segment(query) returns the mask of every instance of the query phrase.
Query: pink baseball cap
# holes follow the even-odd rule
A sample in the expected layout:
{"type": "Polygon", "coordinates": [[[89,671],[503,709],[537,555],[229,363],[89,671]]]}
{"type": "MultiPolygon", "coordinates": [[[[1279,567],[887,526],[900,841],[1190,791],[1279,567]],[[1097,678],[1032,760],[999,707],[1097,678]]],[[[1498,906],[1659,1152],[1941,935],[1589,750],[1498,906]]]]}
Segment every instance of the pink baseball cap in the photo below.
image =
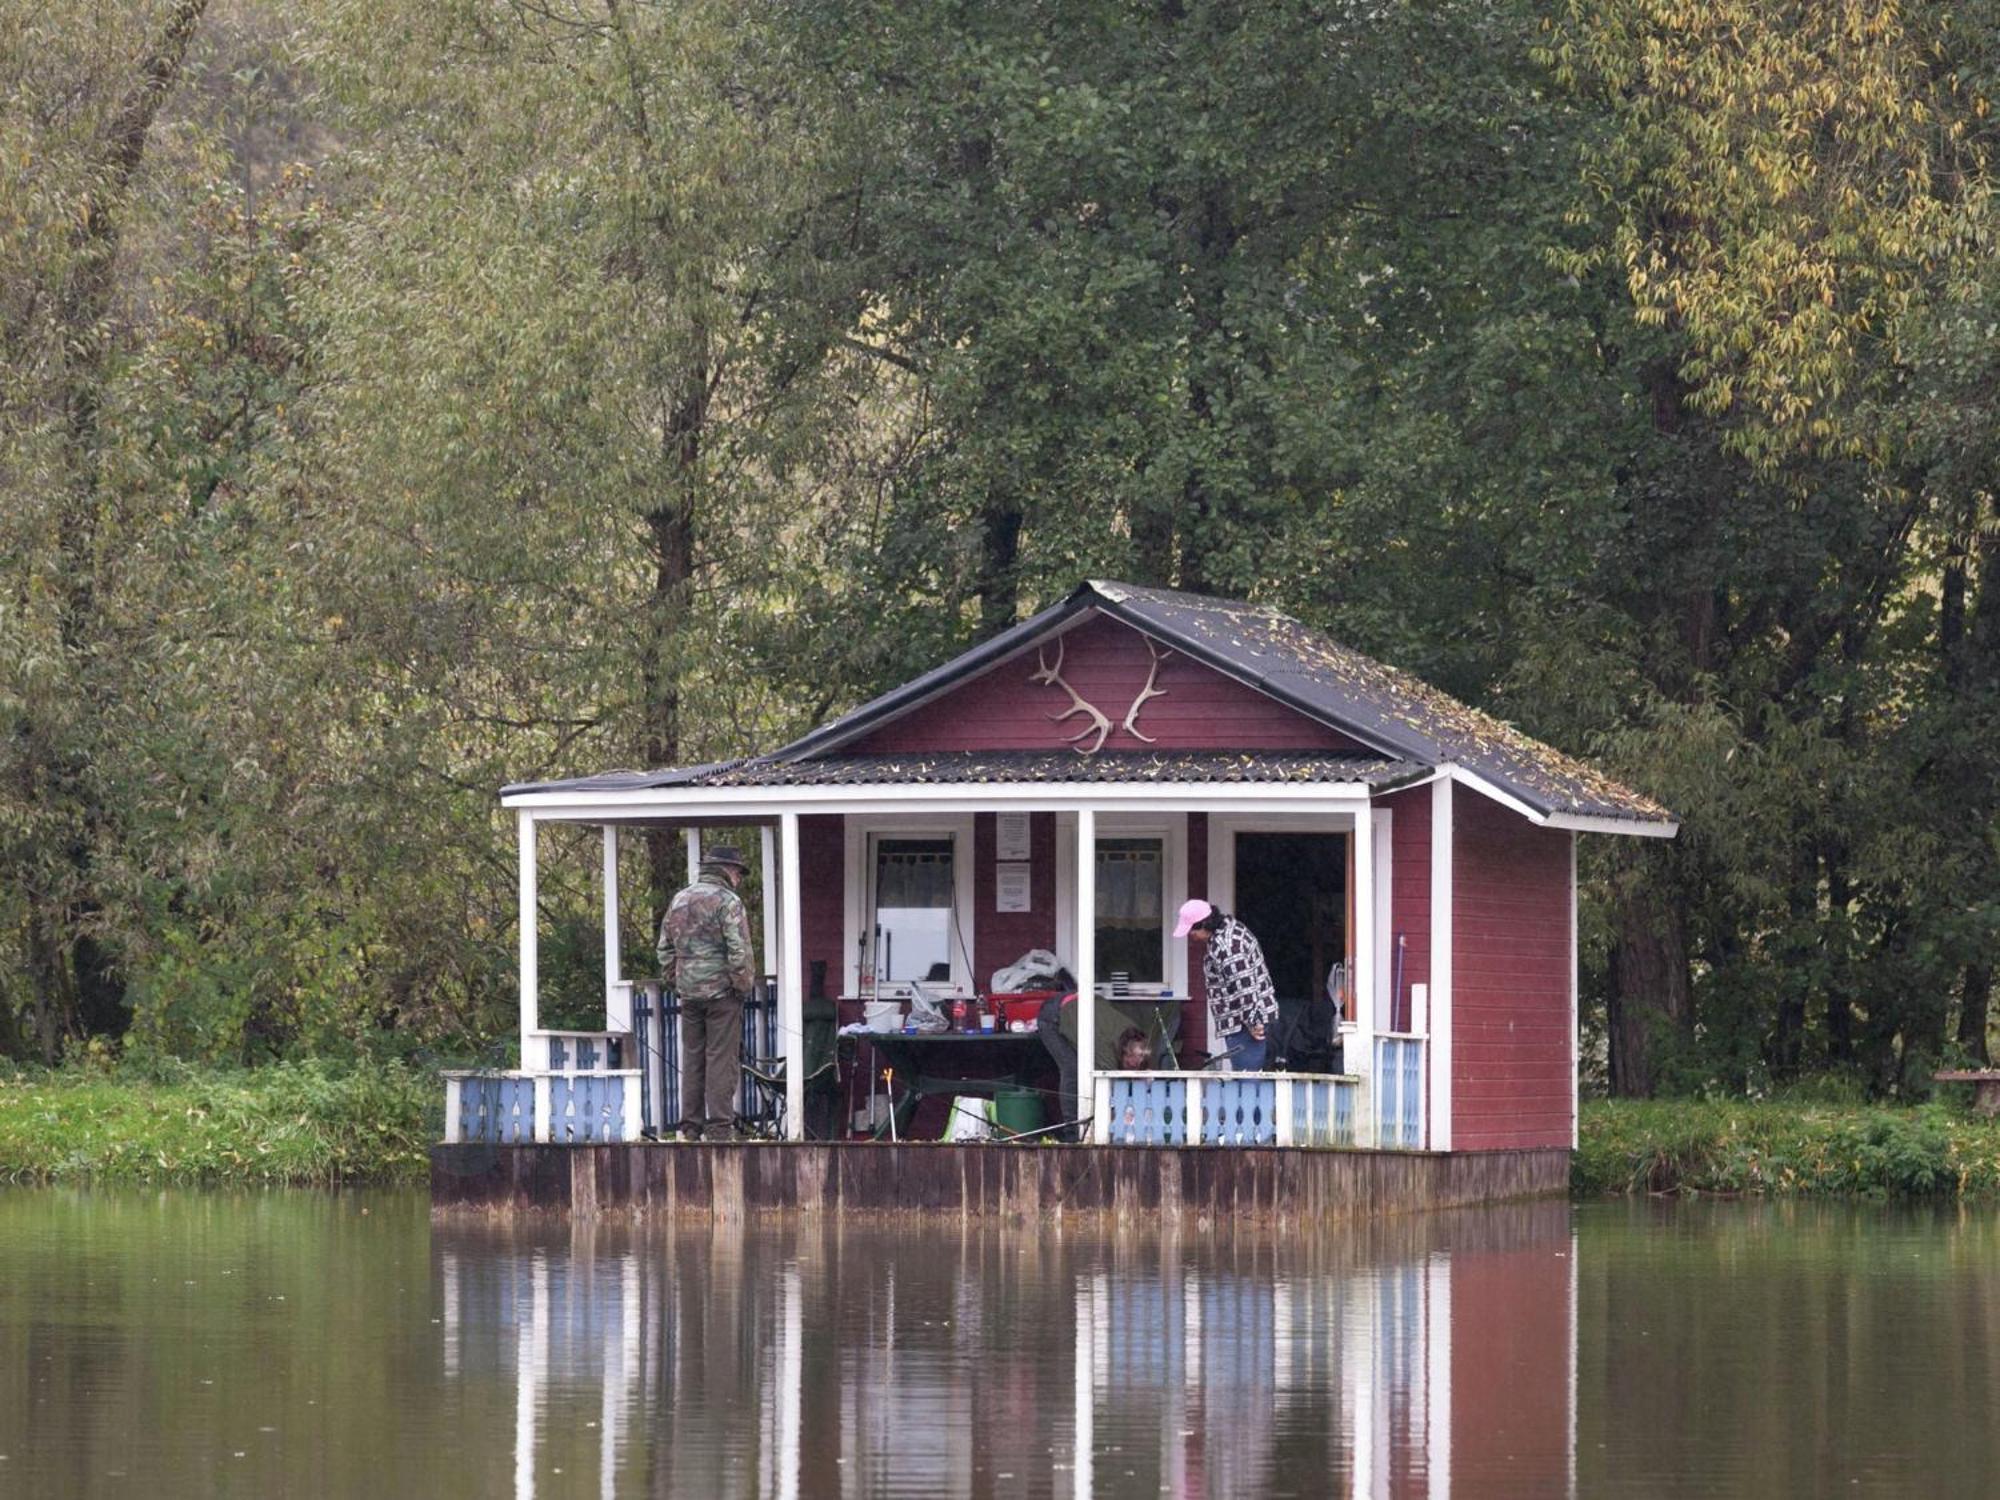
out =
{"type": "Polygon", "coordinates": [[[1183,903],[1179,910],[1177,924],[1172,933],[1173,938],[1178,939],[1186,937],[1190,931],[1212,915],[1214,909],[1210,903],[1195,897],[1183,903]]]}

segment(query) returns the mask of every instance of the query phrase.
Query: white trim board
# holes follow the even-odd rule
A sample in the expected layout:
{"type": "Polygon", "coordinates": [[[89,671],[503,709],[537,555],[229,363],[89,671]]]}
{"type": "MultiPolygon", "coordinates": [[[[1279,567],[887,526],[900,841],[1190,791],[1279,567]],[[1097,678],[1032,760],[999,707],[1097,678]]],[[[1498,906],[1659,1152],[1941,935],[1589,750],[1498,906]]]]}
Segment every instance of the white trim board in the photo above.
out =
{"type": "Polygon", "coordinates": [[[1366,783],[1194,782],[1168,784],[1119,782],[1043,782],[1035,783],[950,783],[720,788],[657,788],[611,792],[523,792],[502,797],[502,804],[547,821],[603,821],[608,813],[627,820],[691,821],[704,818],[739,822],[758,809],[892,814],[990,811],[995,809],[1054,811],[1133,809],[1156,811],[1172,808],[1207,811],[1220,807],[1243,811],[1345,811],[1374,795],[1366,783]]]}
{"type": "Polygon", "coordinates": [[[1626,819],[1584,814],[1542,813],[1475,773],[1450,765],[1429,776],[1379,789],[1362,782],[1192,782],[1158,783],[1072,781],[983,783],[978,782],[686,788],[667,787],[612,791],[525,791],[502,795],[502,806],[530,813],[542,821],[707,823],[734,826],[784,810],[867,813],[941,813],[997,810],[1071,811],[1119,809],[1262,812],[1344,811],[1354,803],[1432,783],[1442,776],[1481,793],[1536,825],[1566,831],[1669,838],[1678,835],[1678,821],[1626,819]]]}
{"type": "Polygon", "coordinates": [[[1628,819],[1588,814],[1542,813],[1480,775],[1452,763],[1439,768],[1439,774],[1479,792],[1538,826],[1573,831],[1599,832],[1631,836],[1672,838],[1678,834],[1678,821],[1628,819]]]}
{"type": "Polygon", "coordinates": [[[1232,914],[1236,910],[1235,889],[1234,834],[1241,833],[1353,833],[1361,804],[1328,811],[1271,812],[1267,810],[1211,811],[1208,819],[1206,900],[1232,914]]]}
{"type": "Polygon", "coordinates": [[[1448,776],[1432,783],[1430,834],[1430,924],[1431,928],[1429,1029],[1430,1035],[1427,1101],[1430,1114],[1429,1148],[1439,1151],[1452,1150],[1453,984],[1454,860],[1454,784],[1448,776]]]}
{"type": "Polygon", "coordinates": [[[1571,1150],[1578,1150],[1580,1129],[1580,1023],[1577,840],[1573,832],[1569,839],[1568,862],[1568,905],[1570,964],[1569,985],[1570,1078],[1571,1086],[1571,1150]]]}

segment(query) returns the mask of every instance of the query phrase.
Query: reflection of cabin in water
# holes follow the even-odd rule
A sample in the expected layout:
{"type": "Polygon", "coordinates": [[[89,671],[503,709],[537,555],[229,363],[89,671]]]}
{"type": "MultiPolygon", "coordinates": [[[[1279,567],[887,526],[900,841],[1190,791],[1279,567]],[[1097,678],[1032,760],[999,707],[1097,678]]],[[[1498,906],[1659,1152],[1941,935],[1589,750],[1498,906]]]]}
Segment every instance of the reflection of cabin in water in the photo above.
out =
{"type": "MultiPolygon", "coordinates": [[[[806,1136],[809,1020],[859,1021],[868,1001],[904,1000],[924,982],[1006,1021],[1033,1013],[992,999],[993,977],[1031,949],[1050,950],[1076,989],[1166,1017],[1172,1064],[1129,1075],[1103,1067],[1098,1005],[1076,1013],[1086,1137],[1095,1144],[1332,1146],[1434,1153],[1567,1152],[1575,1129],[1575,835],[1673,835],[1669,813],[1583,764],[1263,606],[1095,581],[1030,619],[780,750],[741,761],[509,786],[502,795],[520,828],[522,1070],[454,1081],[447,1140],[504,1144],[625,1142],[673,1125],[676,1090],[660,1010],[642,979],[621,973],[617,851],[624,830],[682,828],[691,846],[726,835],[759,850],[768,1047],[783,1062],[786,1134],[806,1136]],[[1276,1051],[1302,1051],[1315,1004],[1340,1048],[1310,1070],[1197,1071],[1219,1045],[1208,1024],[1197,945],[1170,937],[1175,910],[1193,896],[1240,915],[1262,941],[1285,1008],[1276,1051]],[[594,1034],[546,1030],[538,1012],[537,831],[551,822],[602,828],[607,1023],[594,1034]]],[[[864,1049],[852,1076],[878,1079],[864,1049]]]]}
{"type": "Polygon", "coordinates": [[[1404,1219],[1328,1237],[1245,1234],[1221,1240],[1041,1236],[1032,1230],[924,1241],[894,1229],[771,1235],[739,1226],[536,1225],[531,1232],[475,1221],[443,1226],[431,1238],[435,1338],[470,1429],[515,1434],[462,1455],[466,1485],[480,1493],[559,1494],[934,1496],[1145,1494],[1246,1496],[1301,1490],[1370,1500],[1496,1494],[1575,1495],[1578,1285],[1568,1205],[1542,1203],[1404,1219]]]}

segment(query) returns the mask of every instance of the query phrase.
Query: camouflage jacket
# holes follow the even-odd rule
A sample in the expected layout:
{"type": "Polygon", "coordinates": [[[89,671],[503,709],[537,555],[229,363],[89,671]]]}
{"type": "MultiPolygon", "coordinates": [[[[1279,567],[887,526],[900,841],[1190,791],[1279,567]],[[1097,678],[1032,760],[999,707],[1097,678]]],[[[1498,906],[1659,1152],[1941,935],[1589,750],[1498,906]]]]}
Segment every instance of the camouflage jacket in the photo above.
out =
{"type": "Polygon", "coordinates": [[[705,874],[696,883],[678,891],[662,920],[656,949],[663,986],[677,991],[683,999],[719,999],[732,993],[745,996],[752,990],[756,976],[746,910],[742,901],[721,875],[705,874]]]}

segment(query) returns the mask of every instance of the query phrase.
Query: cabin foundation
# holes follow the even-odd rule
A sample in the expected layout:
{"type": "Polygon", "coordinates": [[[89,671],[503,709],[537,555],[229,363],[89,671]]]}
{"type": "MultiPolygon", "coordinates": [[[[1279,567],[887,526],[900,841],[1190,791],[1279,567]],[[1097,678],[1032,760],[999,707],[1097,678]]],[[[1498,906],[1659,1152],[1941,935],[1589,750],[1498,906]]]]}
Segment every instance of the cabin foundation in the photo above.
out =
{"type": "Polygon", "coordinates": [[[1351,1220],[1564,1194],[1568,1189],[1570,1152],[1557,1148],[1438,1153],[1245,1147],[997,1146],[863,1142],[806,1143],[470,1144],[437,1146],[430,1155],[433,1212],[739,1218],[768,1214],[911,1215],[1015,1221],[1069,1217],[1148,1225],[1291,1224],[1351,1220]]]}

